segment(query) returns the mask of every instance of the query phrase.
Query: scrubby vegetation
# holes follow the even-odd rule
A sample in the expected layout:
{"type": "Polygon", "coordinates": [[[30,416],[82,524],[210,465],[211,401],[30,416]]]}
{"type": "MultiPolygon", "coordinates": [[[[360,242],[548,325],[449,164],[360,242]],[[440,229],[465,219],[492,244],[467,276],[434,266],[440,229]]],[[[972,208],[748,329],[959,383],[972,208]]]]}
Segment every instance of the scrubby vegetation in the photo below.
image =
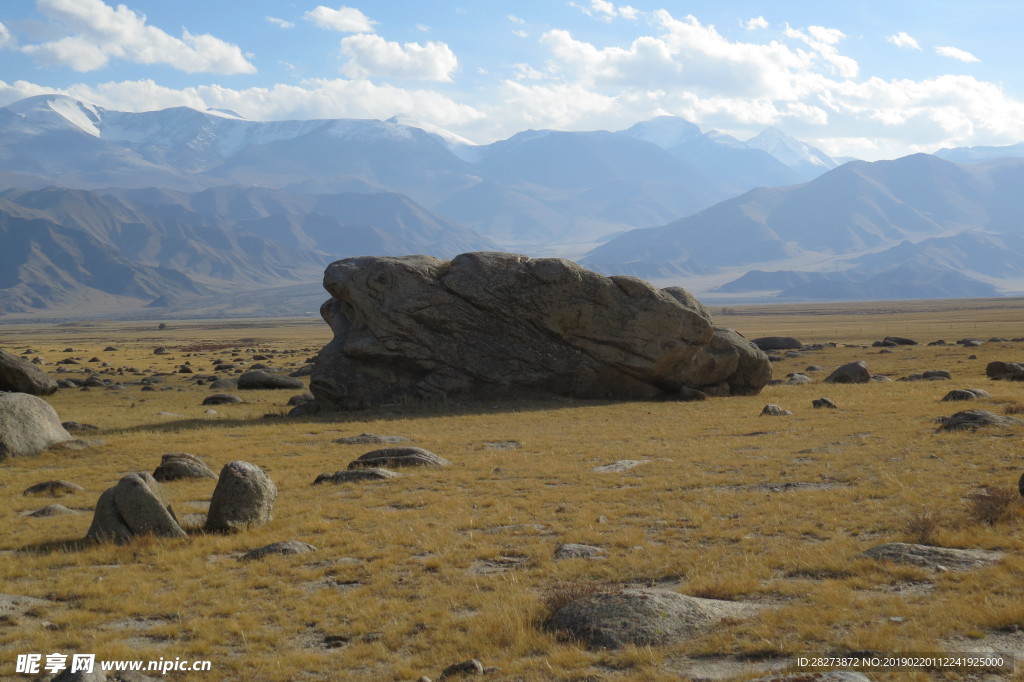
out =
{"type": "MultiPolygon", "coordinates": [[[[967,406],[1001,413],[1024,402],[1024,382],[992,382],[984,376],[989,360],[1024,361],[1024,344],[989,340],[1024,336],[1022,302],[979,304],[894,304],[889,307],[730,308],[728,324],[749,337],[785,335],[837,345],[775,362],[776,378],[817,365],[813,384],[768,386],[760,395],[691,403],[571,401],[406,404],[333,416],[283,418],[290,391],[241,391],[242,405],[201,406],[211,388],[196,383],[220,358],[292,371],[331,337],[325,324],[310,321],[174,322],[158,332],[153,323],[0,328],[0,346],[17,354],[30,347],[48,363],[77,356],[82,365],[43,365],[56,378],[81,376],[104,362],[139,371],[103,377],[126,382],[167,371],[154,392],[135,386],[62,390],[47,399],[64,419],[100,427],[76,436],[104,443],[3,462],[0,497],[9,517],[0,544],[0,592],[47,599],[46,604],[0,622],[1,675],[12,675],[16,653],[95,653],[102,659],[210,658],[215,670],[190,678],[266,680],[415,679],[472,657],[497,668],[487,679],[677,679],[682,676],[748,677],[781,667],[799,653],[1001,651],[1024,626],[1024,526],[1016,483],[1024,467],[1020,428],[998,426],[963,432],[936,432],[935,418],[964,408],[939,401],[950,388],[983,387],[992,395],[967,406]],[[238,458],[264,467],[280,491],[270,524],[233,535],[192,533],[183,540],[143,538],[125,546],[82,543],[97,496],[128,472],[155,469],[163,454],[179,451],[200,455],[215,471],[238,458]],[[664,587],[694,596],[762,604],[756,618],[721,623],[692,640],[668,646],[593,651],[542,626],[552,611],[572,598],[623,585],[664,587]],[[311,485],[320,473],[337,471],[375,446],[333,442],[365,432],[402,436],[453,463],[450,467],[412,469],[389,481],[311,485]],[[1001,562],[969,571],[945,571],[863,558],[860,552],[887,541],[1003,551],[1001,562]],[[857,359],[892,379],[939,368],[950,370],[953,380],[834,385],[819,382],[832,368],[857,359]],[[237,561],[245,551],[287,539],[315,545],[314,553],[237,561]],[[86,490],[58,499],[22,495],[29,486],[50,479],[68,479],[86,490]],[[599,546],[604,558],[555,560],[554,550],[566,541],[599,546]],[[23,515],[54,501],[82,513],[44,518],[23,515]],[[869,344],[890,334],[914,338],[923,344],[878,350],[869,344]],[[593,468],[623,459],[645,462],[627,471],[596,473],[593,468]],[[759,416],[767,402],[791,410],[792,416],[759,416]],[[987,341],[974,349],[952,344],[968,335],[987,341]],[[827,395],[836,409],[812,409],[811,401],[827,395]],[[923,346],[940,337],[951,345],[923,346]]],[[[164,483],[178,517],[205,512],[215,480],[164,483]]]]}

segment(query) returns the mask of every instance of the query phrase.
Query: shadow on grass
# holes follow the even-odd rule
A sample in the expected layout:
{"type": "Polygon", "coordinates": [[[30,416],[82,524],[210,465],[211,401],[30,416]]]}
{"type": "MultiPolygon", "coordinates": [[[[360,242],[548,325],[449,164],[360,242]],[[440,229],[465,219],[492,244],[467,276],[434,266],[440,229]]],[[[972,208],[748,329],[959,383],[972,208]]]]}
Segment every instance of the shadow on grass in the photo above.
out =
{"type": "Polygon", "coordinates": [[[115,429],[104,430],[104,435],[128,434],[142,432],[174,432],[186,430],[213,429],[234,429],[286,424],[331,425],[380,421],[396,421],[453,417],[491,415],[503,413],[550,411],[591,407],[601,407],[626,403],[655,402],[676,402],[670,400],[630,401],[618,400],[580,399],[552,396],[530,399],[474,400],[415,402],[350,411],[324,412],[313,415],[290,417],[285,409],[256,418],[234,419],[187,419],[115,429]]]}
{"type": "Polygon", "coordinates": [[[62,553],[71,553],[78,552],[96,545],[94,541],[83,538],[56,540],[30,544],[16,550],[17,553],[40,555],[46,555],[62,553]]]}

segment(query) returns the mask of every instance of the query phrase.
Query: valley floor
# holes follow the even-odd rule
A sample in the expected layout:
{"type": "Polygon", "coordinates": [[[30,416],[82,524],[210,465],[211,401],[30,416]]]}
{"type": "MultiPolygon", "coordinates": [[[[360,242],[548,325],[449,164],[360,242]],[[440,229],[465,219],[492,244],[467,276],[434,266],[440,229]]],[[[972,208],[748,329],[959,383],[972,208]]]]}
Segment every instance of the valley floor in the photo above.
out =
{"type": "MultiPolygon", "coordinates": [[[[0,540],[0,592],[45,600],[21,611],[0,609],[0,678],[35,679],[14,673],[17,654],[94,653],[98,659],[210,660],[212,672],[166,675],[181,680],[413,680],[476,657],[494,680],[600,680],[749,679],[790,670],[800,655],[1004,652],[1024,661],[1024,509],[1015,489],[1024,467],[1023,426],[940,433],[934,419],[968,408],[1004,415],[1024,411],[1024,383],[989,381],[984,372],[989,361],[1024,361],[1024,344],[992,339],[1024,337],[1024,300],[712,308],[717,323],[752,337],[784,334],[837,347],[785,357],[774,364],[775,378],[806,372],[814,383],[769,385],[759,396],[712,399],[700,403],[550,401],[411,405],[318,418],[284,418],[289,391],[239,391],[243,404],[203,407],[214,358],[235,359],[240,369],[257,361],[292,372],[331,338],[319,319],[152,322],[117,322],[0,326],[0,348],[41,357],[54,378],[81,378],[108,362],[112,388],[63,389],[47,399],[63,418],[100,427],[81,435],[89,447],[0,462],[0,503],[7,511],[7,531],[0,540]],[[264,468],[280,490],[271,523],[236,535],[213,535],[194,530],[183,540],[144,539],[126,546],[82,544],[98,495],[129,472],[154,470],[162,454],[181,451],[202,457],[216,473],[227,461],[246,460],[264,468]],[[727,620],[678,644],[595,651],[541,627],[554,604],[592,586],[658,586],[690,595],[760,606],[753,618],[727,620]],[[449,468],[407,470],[400,478],[372,483],[311,486],[320,473],[337,471],[374,446],[334,442],[363,432],[403,436],[452,462],[449,468]],[[861,552],[890,541],[1001,551],[998,563],[963,572],[866,559],[861,552]],[[856,359],[895,381],[858,385],[821,384],[831,369],[856,359]],[[315,545],[311,554],[238,561],[243,552],[286,539],[315,545]],[[22,495],[26,487],[50,479],[70,480],[86,490],[60,499],[22,495]],[[583,543],[605,549],[602,559],[554,558],[561,543],[583,543]],[[992,395],[969,404],[940,402],[948,390],[971,387],[992,395]],[[1005,490],[1013,496],[988,518],[975,501],[1005,490]],[[79,513],[37,519],[27,514],[56,501],[79,513]],[[908,336],[922,345],[880,349],[869,345],[886,336],[908,336]],[[951,381],[897,381],[934,368],[949,370],[951,381]],[[627,471],[594,471],[622,459],[643,462],[627,471]],[[759,416],[769,402],[792,411],[790,416],[759,416]],[[163,372],[163,381],[147,392],[134,382],[163,372]],[[838,410],[812,409],[812,399],[832,398],[838,410]],[[954,345],[968,336],[985,341],[976,348],[954,345]],[[71,356],[81,365],[53,365],[71,356]]],[[[173,508],[186,524],[208,507],[215,480],[165,483],[173,508]]],[[[866,673],[877,679],[990,679],[961,670],[904,672],[866,673]]],[[[1020,669],[990,678],[1024,678],[1020,669]]]]}

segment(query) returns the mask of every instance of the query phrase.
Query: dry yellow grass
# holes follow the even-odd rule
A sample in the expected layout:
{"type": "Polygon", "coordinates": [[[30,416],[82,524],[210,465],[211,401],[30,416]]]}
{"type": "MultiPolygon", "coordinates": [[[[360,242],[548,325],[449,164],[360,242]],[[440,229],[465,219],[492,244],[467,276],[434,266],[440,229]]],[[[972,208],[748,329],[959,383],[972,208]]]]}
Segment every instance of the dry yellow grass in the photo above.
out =
{"type": "MultiPolygon", "coordinates": [[[[7,531],[0,542],[0,591],[52,600],[29,617],[0,622],[0,676],[12,678],[16,653],[95,653],[100,659],[210,659],[213,672],[168,678],[244,680],[415,679],[471,657],[501,669],[491,680],[674,679],[719,665],[732,677],[754,676],[757,662],[780,661],[800,653],[971,651],[1014,638],[1024,626],[1024,528],[1019,499],[991,525],[972,517],[970,495],[987,488],[1014,486],[1024,466],[1020,430],[936,434],[933,418],[973,406],[995,412],[1024,401],[1024,384],[987,381],[983,368],[991,360],[1024,360],[1024,344],[993,342],[969,350],[958,346],[875,348],[845,347],[892,335],[928,340],[1024,336],[1024,302],[1000,301],[737,309],[716,319],[750,337],[783,334],[840,345],[775,363],[776,378],[816,363],[828,371],[845,362],[864,359],[873,373],[898,377],[931,369],[949,369],[953,381],[767,387],[760,396],[709,400],[702,403],[545,401],[406,406],[314,419],[262,418],[284,412],[289,391],[238,392],[247,404],[218,406],[212,416],[199,403],[210,391],[180,373],[165,377],[168,390],[62,390],[49,399],[63,419],[98,425],[102,446],[1,462],[0,497],[7,512],[7,531]],[[20,516],[54,501],[85,510],[126,472],[154,469],[163,454],[177,450],[202,456],[214,470],[238,458],[265,467],[281,491],[271,524],[234,536],[195,534],[185,540],[142,539],[128,546],[81,544],[92,512],[44,519],[20,516]],[[585,583],[658,585],[697,596],[758,602],[766,606],[753,620],[725,623],[695,640],[667,647],[590,651],[540,628],[551,591],[585,583]],[[310,487],[317,474],[338,470],[374,446],[340,445],[334,439],[366,432],[399,435],[452,461],[452,468],[409,471],[399,479],[371,484],[310,487]],[[861,551],[884,542],[922,540],[949,547],[1001,549],[1007,557],[997,565],[964,573],[939,572],[857,558],[861,551]],[[291,538],[318,546],[317,553],[239,563],[237,553],[291,538]],[[58,478],[81,484],[87,492],[55,500],[21,495],[33,483],[58,478]],[[595,543],[609,552],[602,560],[553,560],[561,542],[595,543]],[[938,402],[949,389],[985,387],[993,397],[970,404],[938,402]],[[650,460],[627,473],[594,473],[593,467],[623,459],[650,460]],[[759,417],[766,402],[794,411],[790,417],[759,417]],[[522,449],[489,450],[487,441],[519,440],[522,449]],[[839,410],[811,410],[812,398],[833,398],[839,410]]],[[[119,323],[0,327],[0,347],[19,353],[30,346],[50,364],[71,355],[93,370],[92,357],[148,375],[190,362],[198,374],[209,374],[214,358],[269,350],[271,366],[291,370],[330,339],[327,327],[317,320],[223,322],[119,323]],[[220,349],[188,352],[207,343],[220,349]]],[[[165,483],[178,517],[203,511],[215,481],[165,483]]],[[[920,672],[886,677],[928,679],[920,672]]]]}

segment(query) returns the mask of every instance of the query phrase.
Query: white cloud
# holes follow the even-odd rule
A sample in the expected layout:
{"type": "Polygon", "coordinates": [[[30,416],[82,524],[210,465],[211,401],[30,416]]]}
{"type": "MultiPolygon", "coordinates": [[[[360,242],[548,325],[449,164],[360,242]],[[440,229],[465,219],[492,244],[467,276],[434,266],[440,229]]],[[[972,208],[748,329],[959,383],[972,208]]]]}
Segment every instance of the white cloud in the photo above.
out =
{"type": "Polygon", "coordinates": [[[100,0],[37,0],[38,9],[71,31],[72,35],[45,43],[25,46],[20,49],[45,63],[68,66],[79,71],[89,71],[104,67],[111,57],[142,64],[166,64],[188,73],[207,72],[226,74],[255,73],[256,69],[245,57],[239,47],[207,34],[193,35],[184,28],[180,40],[149,24],[146,18],[123,5],[112,8],[100,0]]]}
{"type": "Polygon", "coordinates": [[[524,30],[515,29],[511,32],[518,37],[523,38],[529,38],[529,33],[524,30]]]}
{"type": "Polygon", "coordinates": [[[342,68],[342,73],[353,78],[365,78],[376,77],[451,82],[452,73],[458,68],[458,59],[444,42],[429,42],[424,45],[417,43],[400,43],[388,41],[377,35],[369,34],[357,34],[341,40],[341,51],[349,60],[342,68]]]}
{"type": "Polygon", "coordinates": [[[321,28],[349,33],[371,33],[375,31],[373,27],[377,22],[370,19],[358,9],[345,6],[335,9],[320,5],[304,15],[306,19],[311,21],[321,28]]]}
{"type": "Polygon", "coordinates": [[[278,26],[284,29],[292,28],[296,25],[293,23],[283,19],[271,16],[266,16],[265,18],[268,22],[278,26]]]}
{"type": "Polygon", "coordinates": [[[517,16],[509,14],[511,15],[507,15],[507,19],[512,23],[521,25],[525,24],[525,20],[517,16]]]}
{"type": "Polygon", "coordinates": [[[12,46],[15,41],[9,30],[3,22],[0,22],[0,48],[12,46]]]}
{"type": "Polygon", "coordinates": [[[967,63],[980,62],[980,59],[969,52],[955,47],[947,46],[937,46],[935,49],[936,53],[948,57],[967,63]]]}
{"type": "Polygon", "coordinates": [[[425,33],[430,31],[431,27],[427,25],[423,24],[416,24],[416,29],[420,31],[425,33]]]}
{"type": "Polygon", "coordinates": [[[908,48],[920,51],[922,49],[917,41],[911,36],[905,32],[902,31],[887,37],[886,40],[898,47],[903,48],[908,48]]]}
{"type": "Polygon", "coordinates": [[[596,17],[606,21],[610,21],[618,16],[630,20],[634,20],[639,16],[639,11],[635,8],[629,5],[617,6],[608,0],[590,0],[589,6],[581,5],[571,0],[568,4],[573,7],[580,10],[589,16],[596,17]]]}
{"type": "Polygon", "coordinates": [[[785,32],[787,36],[801,41],[813,49],[819,59],[827,63],[832,71],[843,78],[852,78],[857,76],[859,72],[859,66],[856,61],[851,58],[841,55],[836,46],[847,36],[837,29],[815,26],[808,27],[806,32],[787,26],[785,32]]]}
{"type": "Polygon", "coordinates": [[[752,30],[765,29],[769,27],[768,21],[762,16],[758,16],[747,21],[745,25],[746,30],[752,30]]]}

